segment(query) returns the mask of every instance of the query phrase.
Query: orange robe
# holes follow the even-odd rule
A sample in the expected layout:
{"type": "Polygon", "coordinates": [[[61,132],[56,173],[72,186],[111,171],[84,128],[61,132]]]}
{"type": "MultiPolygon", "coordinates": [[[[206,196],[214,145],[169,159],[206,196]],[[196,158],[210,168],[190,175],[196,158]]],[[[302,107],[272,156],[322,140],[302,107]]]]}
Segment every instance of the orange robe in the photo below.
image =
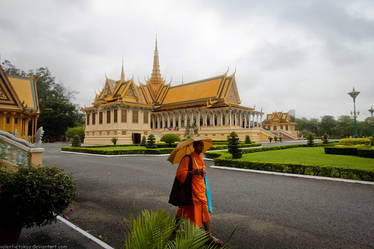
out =
{"type": "MultiPolygon", "coordinates": [[[[202,224],[210,220],[206,195],[206,188],[204,178],[204,176],[198,175],[192,175],[192,193],[193,205],[186,206],[182,206],[178,207],[176,217],[182,217],[189,220],[197,226],[202,228],[202,224]]],[[[176,176],[180,183],[183,183],[187,177],[189,162],[190,161],[189,157],[185,157],[180,163],[176,173],[176,176]]],[[[205,174],[206,173],[204,161],[201,155],[193,152],[189,155],[191,155],[193,162],[193,170],[204,169],[205,174]],[[195,163],[195,159],[198,165],[198,167],[195,163]]]]}

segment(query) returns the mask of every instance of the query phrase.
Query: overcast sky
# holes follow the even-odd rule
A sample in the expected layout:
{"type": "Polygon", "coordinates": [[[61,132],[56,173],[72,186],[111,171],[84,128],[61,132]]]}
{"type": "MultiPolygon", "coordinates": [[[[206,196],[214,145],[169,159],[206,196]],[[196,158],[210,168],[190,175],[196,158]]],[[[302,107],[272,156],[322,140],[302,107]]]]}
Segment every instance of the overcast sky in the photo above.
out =
{"type": "Polygon", "coordinates": [[[120,79],[122,57],[124,61],[126,79],[134,77],[136,84],[151,76],[155,37],[157,32],[161,74],[174,85],[198,80],[222,74],[228,70],[230,75],[236,70],[236,78],[242,105],[262,109],[266,113],[296,109],[296,117],[319,118],[324,115],[348,115],[353,108],[353,101],[347,94],[354,87],[361,92],[357,99],[357,107],[361,113],[358,119],[362,120],[370,115],[368,110],[374,103],[374,0],[354,0],[264,0],[260,1],[242,0],[218,0],[212,1],[196,0],[182,1],[160,0],[156,1],[98,0],[94,1],[72,0],[59,1],[45,0],[0,0],[0,53],[2,61],[6,59],[25,71],[46,65],[56,77],[57,81],[69,89],[77,92],[75,102],[81,106],[90,106],[96,93],[103,88],[106,74],[115,81],[120,79]]]}

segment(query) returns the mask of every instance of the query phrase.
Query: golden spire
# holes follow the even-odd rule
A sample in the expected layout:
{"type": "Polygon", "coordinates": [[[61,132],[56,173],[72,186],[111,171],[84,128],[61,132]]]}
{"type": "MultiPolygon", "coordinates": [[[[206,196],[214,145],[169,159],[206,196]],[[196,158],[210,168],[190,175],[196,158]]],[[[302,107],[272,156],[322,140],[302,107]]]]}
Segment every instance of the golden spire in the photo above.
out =
{"type": "Polygon", "coordinates": [[[121,77],[120,82],[124,82],[125,81],[124,66],[124,61],[122,57],[122,66],[121,77]]]}
{"type": "Polygon", "coordinates": [[[156,34],[155,46],[154,55],[153,68],[151,78],[151,83],[156,84],[154,83],[158,84],[162,83],[162,80],[160,72],[158,48],[157,45],[157,36],[156,34]]]}

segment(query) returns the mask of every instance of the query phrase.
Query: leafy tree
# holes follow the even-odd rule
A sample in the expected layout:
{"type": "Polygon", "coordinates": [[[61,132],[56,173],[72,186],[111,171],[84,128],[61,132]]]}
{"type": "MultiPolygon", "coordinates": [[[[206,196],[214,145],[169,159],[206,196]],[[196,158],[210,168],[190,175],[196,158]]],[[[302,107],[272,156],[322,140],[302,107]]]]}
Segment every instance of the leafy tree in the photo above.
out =
{"type": "Polygon", "coordinates": [[[246,135],[245,138],[245,144],[251,144],[251,140],[249,135],[246,135]]]}
{"type": "Polygon", "coordinates": [[[280,143],[281,141],[282,143],[282,138],[283,140],[282,136],[279,136],[278,138],[280,143]]]}
{"type": "Polygon", "coordinates": [[[85,130],[84,126],[78,126],[76,127],[72,127],[68,128],[66,132],[65,131],[65,135],[69,140],[71,139],[76,135],[78,135],[80,138],[82,143],[84,140],[85,134],[85,130]]]}
{"type": "Polygon", "coordinates": [[[43,126],[44,132],[44,140],[49,141],[63,140],[68,127],[73,127],[83,125],[83,114],[79,112],[79,107],[71,102],[74,96],[75,92],[69,91],[61,84],[57,83],[54,77],[47,67],[41,67],[35,70],[31,70],[27,73],[19,69],[6,59],[2,64],[3,69],[8,76],[34,77],[38,78],[37,83],[37,88],[40,111],[40,116],[38,120],[38,127],[43,126]]]}
{"type": "Polygon", "coordinates": [[[170,146],[176,142],[181,140],[180,139],[178,135],[170,133],[171,134],[166,134],[162,136],[161,141],[165,142],[166,143],[170,146]]]}
{"type": "Polygon", "coordinates": [[[269,136],[268,139],[270,143],[272,142],[273,138],[274,137],[269,136]]]}
{"type": "Polygon", "coordinates": [[[330,136],[334,135],[333,134],[333,129],[336,127],[337,123],[337,122],[333,116],[329,115],[326,115],[321,118],[320,126],[320,130],[319,134],[315,133],[316,135],[327,134],[330,136]]]}
{"type": "Polygon", "coordinates": [[[147,143],[146,147],[149,148],[156,148],[155,140],[156,140],[154,135],[152,134],[151,134],[148,136],[147,143]]]}
{"type": "Polygon", "coordinates": [[[278,137],[276,136],[274,136],[274,142],[277,142],[278,141],[278,137]]]}
{"type": "Polygon", "coordinates": [[[238,136],[236,132],[231,132],[231,133],[228,137],[228,152],[231,153],[233,159],[234,158],[240,158],[242,157],[242,153],[240,149],[239,148],[239,141],[240,143],[238,136]]]}

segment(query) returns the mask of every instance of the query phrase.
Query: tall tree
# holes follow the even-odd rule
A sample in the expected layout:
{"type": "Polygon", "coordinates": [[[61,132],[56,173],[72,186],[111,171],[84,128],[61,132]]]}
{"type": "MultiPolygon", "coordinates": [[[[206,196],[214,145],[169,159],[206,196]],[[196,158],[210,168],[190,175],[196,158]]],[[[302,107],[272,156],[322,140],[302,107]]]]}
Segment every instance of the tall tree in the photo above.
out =
{"type": "Polygon", "coordinates": [[[324,134],[328,134],[330,136],[334,135],[333,134],[333,129],[336,127],[337,123],[334,117],[330,115],[326,115],[321,118],[320,127],[320,132],[318,135],[320,136],[324,134]]]}
{"type": "Polygon", "coordinates": [[[37,83],[38,99],[39,97],[40,116],[38,122],[38,127],[43,126],[44,132],[44,139],[48,141],[53,141],[65,139],[65,132],[69,126],[70,127],[78,126],[83,124],[83,114],[79,112],[79,107],[71,102],[71,101],[74,96],[74,92],[69,91],[61,84],[57,83],[54,77],[47,67],[41,67],[35,70],[36,71],[31,70],[27,73],[19,69],[9,61],[5,60],[2,64],[3,69],[8,76],[19,76],[26,77],[37,76],[38,80],[37,83]]]}

